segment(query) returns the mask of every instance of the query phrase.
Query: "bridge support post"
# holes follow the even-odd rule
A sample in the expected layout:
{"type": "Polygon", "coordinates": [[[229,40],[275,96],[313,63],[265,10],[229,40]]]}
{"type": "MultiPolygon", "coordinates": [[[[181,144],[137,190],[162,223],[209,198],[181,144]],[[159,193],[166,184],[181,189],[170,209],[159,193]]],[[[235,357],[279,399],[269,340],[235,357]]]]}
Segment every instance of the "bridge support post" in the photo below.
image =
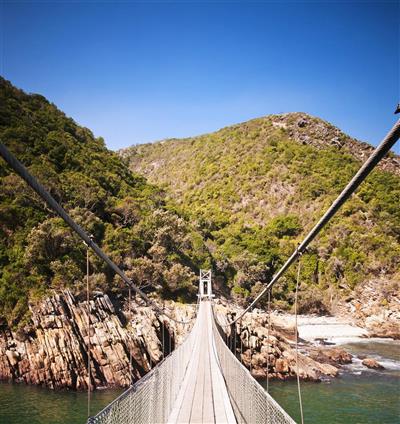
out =
{"type": "Polygon", "coordinates": [[[215,296],[213,295],[212,292],[211,270],[200,270],[199,287],[199,292],[198,296],[201,298],[199,299],[208,298],[210,299],[215,296]]]}

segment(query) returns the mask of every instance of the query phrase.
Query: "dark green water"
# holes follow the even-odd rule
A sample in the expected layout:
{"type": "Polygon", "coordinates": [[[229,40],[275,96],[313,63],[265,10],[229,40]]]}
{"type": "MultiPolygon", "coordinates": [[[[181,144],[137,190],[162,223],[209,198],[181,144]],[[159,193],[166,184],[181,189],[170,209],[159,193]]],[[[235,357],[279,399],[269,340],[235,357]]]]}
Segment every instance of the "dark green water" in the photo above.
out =
{"type": "MultiPolygon", "coordinates": [[[[0,424],[78,424],[86,422],[87,412],[87,394],[68,391],[55,391],[37,387],[29,386],[22,384],[16,384],[0,383],[0,424]]],[[[121,390],[100,390],[92,393],[92,411],[95,412],[99,411],[121,393],[121,390]]]]}
{"type": "MultiPolygon", "coordinates": [[[[363,354],[376,357],[387,369],[379,372],[366,370],[358,359],[346,368],[340,377],[329,382],[315,383],[301,383],[305,421],[308,424],[344,423],[349,424],[391,424],[400,423],[400,345],[396,343],[356,343],[345,346],[355,354],[363,354]]],[[[0,424],[76,424],[85,423],[87,412],[87,394],[66,391],[55,391],[18,384],[0,383],[0,424]]],[[[299,421],[297,389],[295,382],[270,382],[270,391],[273,396],[288,412],[295,420],[299,421]]],[[[121,393],[121,390],[100,390],[92,394],[92,413],[99,411],[112,400],[121,393]]]]}
{"type": "MultiPolygon", "coordinates": [[[[301,382],[304,418],[305,423],[312,424],[344,423],[349,424],[391,424],[400,423],[400,345],[396,343],[352,343],[344,346],[354,354],[362,354],[375,357],[386,369],[382,371],[367,370],[357,358],[343,370],[340,377],[322,383],[301,382]]],[[[272,381],[270,385],[270,393],[287,412],[299,423],[300,419],[297,385],[295,381],[287,382],[280,382],[272,381]]]]}
{"type": "MultiPolygon", "coordinates": [[[[329,423],[363,424],[382,423],[400,423],[400,411],[399,400],[400,386],[398,377],[365,375],[357,376],[347,375],[328,383],[305,383],[301,384],[305,422],[318,424],[329,423]]],[[[300,417],[297,390],[297,386],[294,382],[284,383],[273,382],[270,386],[270,393],[291,416],[299,423],[300,417]]]]}

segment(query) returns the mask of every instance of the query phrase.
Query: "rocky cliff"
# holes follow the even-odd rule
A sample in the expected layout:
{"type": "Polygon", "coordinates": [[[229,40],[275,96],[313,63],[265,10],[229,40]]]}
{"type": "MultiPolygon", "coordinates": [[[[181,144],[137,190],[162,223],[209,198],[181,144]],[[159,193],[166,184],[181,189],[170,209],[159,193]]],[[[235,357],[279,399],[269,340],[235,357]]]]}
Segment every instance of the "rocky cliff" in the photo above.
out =
{"type": "MultiPolygon", "coordinates": [[[[0,379],[21,382],[54,388],[87,389],[89,382],[87,367],[87,352],[88,334],[86,302],[78,299],[69,291],[63,291],[30,306],[31,320],[26,326],[16,332],[3,328],[0,337],[0,379]]],[[[175,346],[182,342],[190,327],[175,323],[164,317],[157,317],[149,307],[134,302],[130,320],[126,300],[112,300],[106,295],[98,293],[90,302],[90,353],[92,360],[92,377],[90,383],[92,388],[117,386],[126,387],[130,384],[129,362],[132,355],[132,380],[136,381],[173,350],[175,346]]],[[[254,376],[264,378],[268,369],[271,378],[286,379],[295,376],[294,328],[272,321],[268,347],[268,322],[266,313],[256,311],[245,316],[242,323],[234,329],[227,328],[227,339],[231,346],[235,346],[237,355],[247,367],[251,368],[254,376]]],[[[303,346],[299,359],[299,372],[302,379],[317,380],[326,376],[336,376],[338,368],[319,358],[319,363],[309,355],[308,348],[303,346]]],[[[168,303],[168,307],[177,320],[187,320],[195,315],[194,305],[168,303]]],[[[238,310],[218,303],[217,308],[218,318],[222,323],[231,318],[238,310]]]]}
{"type": "MultiPolygon", "coordinates": [[[[268,322],[269,318],[266,313],[258,309],[248,313],[232,327],[223,327],[226,323],[232,320],[241,310],[224,305],[219,303],[216,308],[218,322],[222,325],[225,336],[226,343],[247,368],[251,370],[253,377],[261,379],[267,378],[285,380],[293,378],[297,375],[297,366],[295,344],[295,327],[288,322],[277,320],[275,315],[270,315],[271,323],[269,327],[268,322]]],[[[337,376],[341,365],[352,361],[352,356],[343,349],[336,347],[315,347],[299,339],[298,370],[300,378],[304,380],[315,381],[337,376]]]]}
{"type": "MultiPolygon", "coordinates": [[[[30,305],[31,322],[18,332],[14,332],[9,329],[3,329],[0,336],[0,379],[11,380],[55,388],[87,389],[89,382],[87,368],[87,345],[88,341],[87,308],[86,303],[75,298],[69,290],[45,299],[36,305],[30,305]]],[[[158,318],[149,307],[134,304],[130,321],[126,306],[111,301],[107,295],[99,294],[90,301],[90,335],[92,366],[91,387],[112,386],[126,386],[130,383],[129,370],[130,353],[132,357],[132,377],[134,382],[151,369],[151,367],[162,359],[163,353],[162,341],[164,340],[164,355],[168,354],[176,344],[181,342],[188,328],[170,321],[166,318],[158,318]]],[[[175,305],[172,312],[177,318],[186,320],[193,315],[194,310],[191,306],[182,307],[175,305]]]]}
{"type": "Polygon", "coordinates": [[[400,340],[400,281],[398,276],[394,281],[383,274],[378,279],[380,290],[376,290],[376,281],[366,281],[362,287],[358,287],[355,291],[353,296],[349,296],[343,304],[341,309],[344,313],[353,317],[358,325],[366,329],[370,337],[376,337],[391,338],[400,340]]]}

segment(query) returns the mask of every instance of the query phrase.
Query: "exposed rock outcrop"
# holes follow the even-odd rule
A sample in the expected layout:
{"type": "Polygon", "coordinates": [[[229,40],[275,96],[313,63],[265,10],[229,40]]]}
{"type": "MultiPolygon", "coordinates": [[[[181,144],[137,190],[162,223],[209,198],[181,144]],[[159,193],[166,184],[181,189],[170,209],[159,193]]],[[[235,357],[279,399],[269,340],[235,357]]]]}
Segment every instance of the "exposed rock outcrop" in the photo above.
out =
{"type": "Polygon", "coordinates": [[[369,337],[374,337],[391,338],[400,340],[400,300],[399,281],[397,277],[392,281],[383,275],[376,279],[376,281],[368,281],[361,286],[356,288],[354,294],[347,301],[340,311],[343,315],[347,314],[353,317],[356,321],[357,325],[366,329],[369,337]]]}
{"type": "MultiPolygon", "coordinates": [[[[87,306],[85,302],[79,302],[68,290],[44,300],[37,305],[30,305],[31,323],[22,330],[14,332],[9,329],[3,329],[0,335],[0,379],[26,382],[30,384],[38,384],[52,388],[87,389],[89,382],[87,368],[87,351],[88,335],[87,306]]],[[[129,362],[132,354],[132,377],[134,381],[140,378],[156,363],[162,359],[162,340],[164,339],[164,355],[168,354],[176,344],[181,342],[188,328],[164,318],[158,318],[150,308],[136,304],[132,310],[132,316],[130,321],[126,307],[118,311],[107,295],[100,294],[90,301],[90,353],[92,360],[92,378],[90,383],[92,387],[109,386],[126,386],[130,383],[129,362]]],[[[187,319],[194,315],[194,307],[173,305],[172,312],[178,319],[187,319]]]]}
{"type": "MultiPolygon", "coordinates": [[[[74,297],[70,291],[63,291],[45,299],[35,305],[30,305],[31,321],[25,328],[15,332],[3,327],[0,336],[0,379],[22,382],[56,388],[87,389],[89,383],[92,388],[107,386],[127,387],[130,383],[130,368],[133,382],[139,379],[183,341],[185,336],[190,329],[190,325],[181,325],[164,317],[157,317],[151,309],[135,301],[130,317],[126,300],[112,300],[105,294],[97,293],[90,302],[90,350],[92,369],[90,383],[87,368],[88,323],[87,318],[87,303],[74,297]],[[133,359],[130,367],[130,355],[133,359]]],[[[292,378],[297,374],[296,355],[294,348],[294,328],[290,323],[277,319],[271,320],[271,326],[268,330],[268,316],[260,310],[244,315],[244,319],[233,328],[225,327],[227,344],[234,348],[239,359],[258,378],[270,377],[283,380],[292,378]]],[[[341,349],[327,348],[314,348],[301,341],[298,358],[298,372],[302,379],[315,381],[337,375],[340,364],[350,362],[352,357],[341,349]]],[[[167,308],[176,319],[185,321],[193,317],[195,312],[194,305],[183,305],[168,301],[167,308]]],[[[240,310],[233,306],[226,307],[217,299],[216,310],[220,323],[229,320],[240,310]]]]}
{"type": "MultiPolygon", "coordinates": [[[[271,378],[284,380],[294,378],[297,373],[297,367],[295,345],[295,328],[290,325],[284,326],[284,321],[276,321],[271,314],[271,325],[268,330],[268,315],[257,310],[245,315],[233,328],[227,327],[222,327],[226,333],[227,344],[234,347],[233,349],[246,367],[250,369],[256,378],[265,378],[267,374],[271,378]]],[[[351,355],[347,357],[345,351],[334,353],[334,348],[322,358],[318,357],[313,358],[310,352],[311,346],[303,343],[299,343],[298,370],[300,378],[305,380],[318,381],[324,378],[333,377],[338,374],[338,365],[348,360],[351,362],[351,355]]],[[[224,324],[239,312],[220,304],[216,308],[219,323],[224,324]]]]}
{"type": "Polygon", "coordinates": [[[339,365],[347,364],[352,362],[352,355],[345,350],[339,347],[314,347],[309,349],[309,353],[310,357],[318,362],[323,363],[327,363],[332,365],[336,365],[341,364],[339,365]]]}
{"type": "MultiPolygon", "coordinates": [[[[374,149],[371,145],[357,140],[344,134],[340,129],[321,119],[301,112],[271,115],[272,121],[275,127],[284,129],[289,135],[293,139],[300,143],[314,146],[319,149],[330,147],[347,150],[353,156],[363,162],[371,155],[374,149]]],[[[400,155],[392,154],[384,158],[378,166],[384,170],[400,176],[400,155]]]]}

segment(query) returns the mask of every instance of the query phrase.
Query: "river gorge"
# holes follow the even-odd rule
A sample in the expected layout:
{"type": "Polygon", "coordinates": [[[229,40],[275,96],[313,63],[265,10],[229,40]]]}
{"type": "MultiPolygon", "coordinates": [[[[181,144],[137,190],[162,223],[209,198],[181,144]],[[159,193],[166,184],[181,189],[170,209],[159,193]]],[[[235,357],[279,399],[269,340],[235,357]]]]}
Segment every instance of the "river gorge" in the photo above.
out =
{"type": "MultiPolygon", "coordinates": [[[[357,341],[344,346],[355,355],[361,353],[375,356],[386,368],[382,371],[368,370],[357,362],[346,366],[341,372],[339,377],[318,383],[312,382],[301,382],[304,412],[306,422],[316,424],[340,423],[353,424],[359,423],[368,424],[391,424],[396,422],[399,413],[398,404],[398,394],[400,390],[400,346],[398,341],[357,341]]],[[[0,423],[9,424],[77,424],[85,422],[87,415],[87,393],[64,390],[54,390],[22,384],[0,383],[0,396],[2,400],[0,407],[0,423]]],[[[295,419],[299,419],[297,388],[295,381],[270,381],[270,393],[295,419]]],[[[121,393],[123,389],[106,389],[95,391],[92,395],[92,414],[96,413],[121,393]]],[[[266,389],[266,380],[261,382],[266,389]]]]}
{"type": "MultiPolygon", "coordinates": [[[[32,322],[36,327],[26,327],[23,332],[4,331],[0,340],[2,382],[0,386],[0,422],[10,424],[41,423],[84,423],[87,415],[87,379],[85,364],[86,323],[85,319],[86,303],[66,291],[48,298],[39,304],[31,305],[32,322]],[[74,327],[69,321],[70,316],[76,317],[74,327]],[[76,373],[77,365],[82,371],[76,373]]],[[[307,316],[299,316],[300,373],[305,417],[309,423],[345,422],[350,423],[393,423],[398,413],[398,394],[400,387],[400,340],[369,338],[366,329],[349,324],[344,318],[307,316]],[[382,368],[373,370],[362,363],[367,358],[377,362],[382,368]]],[[[128,383],[128,346],[133,349],[133,376],[135,381],[156,363],[176,345],[182,342],[188,329],[168,321],[162,321],[145,306],[135,303],[135,312],[129,321],[127,303],[122,299],[111,301],[107,295],[98,293],[91,302],[91,352],[93,363],[93,385],[98,388],[92,393],[91,414],[96,413],[118,395],[128,383]]],[[[267,388],[266,373],[267,365],[271,379],[269,383],[270,393],[295,419],[299,419],[295,373],[293,316],[276,312],[271,313],[271,327],[268,335],[268,315],[256,309],[234,328],[227,328],[226,340],[240,352],[243,364],[252,368],[253,375],[267,388]]],[[[235,316],[241,308],[229,306],[223,301],[216,301],[216,317],[221,323],[235,316]]],[[[173,310],[176,317],[181,319],[193,316],[195,305],[169,304],[165,306],[173,310]]]]}

